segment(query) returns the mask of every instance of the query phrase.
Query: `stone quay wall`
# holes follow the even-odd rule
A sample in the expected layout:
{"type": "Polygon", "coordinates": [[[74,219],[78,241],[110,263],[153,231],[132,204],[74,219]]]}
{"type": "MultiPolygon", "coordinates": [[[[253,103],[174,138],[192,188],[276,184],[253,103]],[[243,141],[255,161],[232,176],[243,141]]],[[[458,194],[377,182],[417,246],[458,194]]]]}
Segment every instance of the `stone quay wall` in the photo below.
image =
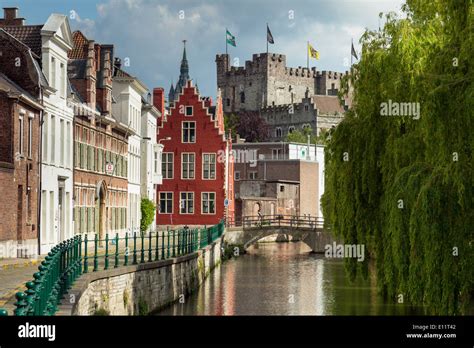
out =
{"type": "Polygon", "coordinates": [[[72,288],[65,297],[56,315],[93,315],[99,310],[105,311],[110,315],[141,315],[156,311],[186,297],[198,288],[213,269],[221,263],[221,253],[222,237],[205,248],[187,255],[165,260],[148,262],[140,264],[120,267],[84,274],[76,281],[72,288]]]}

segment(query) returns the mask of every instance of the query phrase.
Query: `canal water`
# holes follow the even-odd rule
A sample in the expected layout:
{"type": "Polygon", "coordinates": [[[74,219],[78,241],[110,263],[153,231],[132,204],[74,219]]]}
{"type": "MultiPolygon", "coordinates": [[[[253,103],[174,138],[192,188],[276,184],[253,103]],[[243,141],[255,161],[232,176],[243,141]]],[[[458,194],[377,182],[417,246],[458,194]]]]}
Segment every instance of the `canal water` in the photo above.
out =
{"type": "Polygon", "coordinates": [[[213,271],[199,290],[186,299],[184,303],[177,303],[155,314],[156,315],[400,315],[423,314],[422,308],[415,308],[402,304],[384,302],[377,294],[374,277],[365,280],[357,279],[354,283],[350,283],[345,274],[343,260],[327,259],[324,255],[312,254],[307,246],[299,241],[289,243],[260,243],[248,249],[248,253],[227,261],[213,271]]]}

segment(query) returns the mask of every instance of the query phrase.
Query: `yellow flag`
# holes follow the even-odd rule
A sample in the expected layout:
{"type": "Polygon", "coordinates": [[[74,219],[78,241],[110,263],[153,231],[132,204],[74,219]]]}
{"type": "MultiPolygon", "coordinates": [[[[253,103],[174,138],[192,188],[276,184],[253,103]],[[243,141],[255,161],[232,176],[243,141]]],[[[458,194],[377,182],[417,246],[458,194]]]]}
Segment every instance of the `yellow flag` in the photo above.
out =
{"type": "Polygon", "coordinates": [[[308,43],[308,53],[309,57],[314,58],[319,60],[319,52],[315,49],[308,43]]]}

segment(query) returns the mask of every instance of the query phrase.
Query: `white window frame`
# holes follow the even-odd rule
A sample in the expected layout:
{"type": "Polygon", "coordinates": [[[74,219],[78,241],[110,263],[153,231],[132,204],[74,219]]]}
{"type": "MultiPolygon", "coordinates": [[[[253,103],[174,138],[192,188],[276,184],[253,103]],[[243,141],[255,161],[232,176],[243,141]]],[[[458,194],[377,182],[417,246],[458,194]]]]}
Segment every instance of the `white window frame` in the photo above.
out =
{"type": "Polygon", "coordinates": [[[195,180],[196,178],[196,170],[195,172],[196,164],[196,154],[193,152],[182,152],[181,155],[181,179],[184,180],[195,180]],[[189,155],[193,155],[193,159],[194,159],[192,163],[193,165],[192,167],[193,177],[189,177],[190,170],[190,166],[189,155]],[[184,177],[184,163],[185,165],[184,156],[188,154],[188,159],[186,163],[187,167],[187,177],[184,177]]]}
{"type": "Polygon", "coordinates": [[[235,181],[239,181],[241,177],[240,175],[240,171],[234,171],[234,179],[235,181]]]}
{"type": "Polygon", "coordinates": [[[174,177],[174,153],[172,152],[162,152],[162,173],[163,175],[163,170],[164,168],[164,172],[163,179],[173,179],[174,177]],[[171,165],[171,177],[168,177],[168,166],[171,165]],[[168,162],[167,159],[169,154],[171,154],[171,162],[168,162]],[[166,160],[166,161],[163,160],[165,156],[166,160]]]}
{"type": "Polygon", "coordinates": [[[179,210],[180,214],[183,215],[193,215],[195,212],[195,203],[194,205],[195,199],[195,192],[193,191],[180,191],[179,210]],[[192,203],[193,211],[190,213],[189,211],[188,213],[189,207],[188,208],[189,196],[190,193],[192,196],[192,203]],[[182,198],[182,194],[186,194],[186,196],[185,200],[186,204],[184,207],[184,208],[186,212],[183,213],[182,211],[183,207],[182,204],[183,200],[182,198]]]}
{"type": "Polygon", "coordinates": [[[201,192],[201,214],[206,215],[215,215],[216,213],[216,192],[201,192]],[[214,204],[213,208],[214,212],[210,213],[212,212],[204,212],[204,201],[205,203],[204,196],[206,193],[208,196],[207,203],[208,201],[208,210],[210,211],[210,202],[214,202],[214,204]],[[211,201],[210,197],[210,193],[214,195],[214,197],[211,201]]]}
{"type": "Polygon", "coordinates": [[[28,157],[31,158],[32,158],[33,152],[32,153],[33,147],[33,125],[34,115],[33,113],[29,113],[28,122],[28,157]]]}
{"type": "Polygon", "coordinates": [[[184,111],[184,116],[186,117],[190,117],[194,116],[194,109],[192,105],[186,105],[184,111]],[[191,113],[189,116],[187,113],[187,108],[191,108],[191,113]]]}
{"type": "MultiPolygon", "coordinates": [[[[159,204],[158,209],[158,213],[161,214],[173,214],[174,208],[174,192],[170,191],[159,191],[158,194],[158,202],[159,204]],[[162,202],[161,195],[162,193],[166,195],[165,202],[168,201],[167,195],[170,194],[171,194],[171,212],[162,212],[161,209],[161,200],[162,202]]],[[[166,207],[166,202],[165,205],[166,207]]]]}
{"type": "Polygon", "coordinates": [[[216,180],[217,174],[216,175],[217,165],[216,166],[217,159],[217,154],[215,153],[203,153],[202,156],[202,179],[205,180],[216,180]],[[206,154],[207,155],[209,156],[209,163],[206,165],[210,168],[208,170],[209,176],[207,179],[204,174],[205,173],[206,163],[204,159],[206,154]],[[211,169],[212,165],[213,163],[214,168],[214,177],[211,177],[211,169]],[[214,162],[212,163],[211,161],[211,156],[212,154],[214,158],[214,162]]]}
{"type": "Polygon", "coordinates": [[[194,121],[182,121],[182,125],[181,129],[182,131],[181,138],[181,142],[184,143],[196,143],[196,122],[194,121]],[[189,132],[188,135],[188,141],[184,141],[185,127],[184,129],[185,124],[193,124],[194,126],[194,141],[190,141],[191,137],[190,136],[191,132],[191,128],[188,128],[187,131],[189,132]]]}
{"type": "Polygon", "coordinates": [[[257,173],[258,175],[257,171],[250,171],[249,174],[249,179],[252,180],[257,180],[257,173]]]}
{"type": "Polygon", "coordinates": [[[21,112],[19,116],[19,154],[23,156],[24,150],[24,116],[25,116],[24,112],[21,112]]]}

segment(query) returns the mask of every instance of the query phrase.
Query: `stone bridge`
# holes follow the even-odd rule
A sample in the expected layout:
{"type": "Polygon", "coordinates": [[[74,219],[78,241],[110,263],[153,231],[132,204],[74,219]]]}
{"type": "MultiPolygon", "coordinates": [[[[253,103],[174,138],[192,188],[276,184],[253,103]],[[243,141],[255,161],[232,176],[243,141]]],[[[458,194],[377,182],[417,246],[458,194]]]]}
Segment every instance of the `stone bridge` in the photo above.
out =
{"type": "Polygon", "coordinates": [[[322,222],[313,218],[299,217],[286,217],[278,216],[274,218],[257,217],[258,219],[244,219],[240,226],[232,226],[226,228],[224,240],[227,245],[235,245],[246,249],[260,240],[266,237],[274,235],[289,235],[295,240],[300,240],[309,246],[314,253],[324,253],[326,244],[332,244],[334,240],[330,232],[324,229],[322,222]]]}

